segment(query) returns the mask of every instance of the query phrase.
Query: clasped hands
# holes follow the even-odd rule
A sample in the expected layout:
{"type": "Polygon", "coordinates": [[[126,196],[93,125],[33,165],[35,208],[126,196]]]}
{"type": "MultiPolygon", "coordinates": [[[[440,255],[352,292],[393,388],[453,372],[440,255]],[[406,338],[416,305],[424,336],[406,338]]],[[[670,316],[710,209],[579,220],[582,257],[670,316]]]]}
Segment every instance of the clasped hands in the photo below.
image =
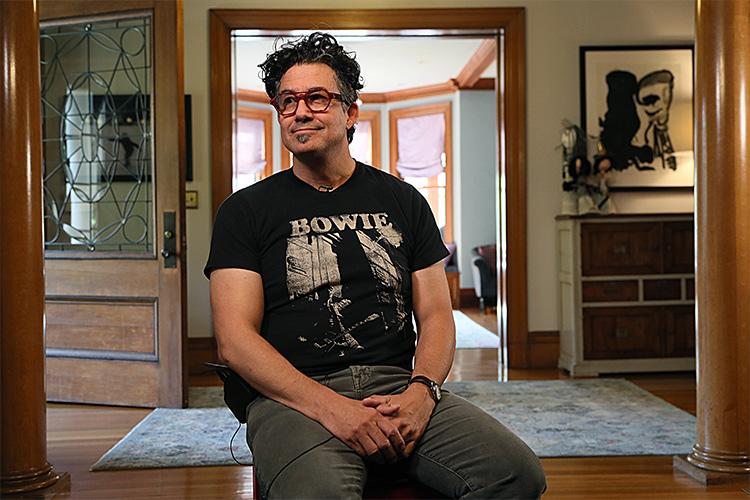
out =
{"type": "Polygon", "coordinates": [[[410,456],[427,425],[435,405],[426,387],[415,383],[401,393],[392,395],[373,395],[361,401],[348,399],[343,408],[337,408],[335,421],[328,427],[330,431],[361,456],[365,457],[377,463],[393,463],[403,458],[410,456]]]}

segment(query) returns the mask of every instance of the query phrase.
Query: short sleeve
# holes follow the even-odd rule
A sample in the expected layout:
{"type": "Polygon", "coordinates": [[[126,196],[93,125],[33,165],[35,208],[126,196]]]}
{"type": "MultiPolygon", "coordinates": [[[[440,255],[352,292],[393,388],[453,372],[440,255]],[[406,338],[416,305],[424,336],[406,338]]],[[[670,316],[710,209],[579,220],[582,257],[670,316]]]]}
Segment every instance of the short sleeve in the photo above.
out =
{"type": "Polygon", "coordinates": [[[236,194],[229,197],[219,208],[213,228],[209,257],[204,270],[204,274],[208,279],[213,270],[221,268],[237,268],[250,270],[260,273],[260,251],[257,237],[253,230],[252,215],[250,208],[240,195],[236,194]]]}
{"type": "Polygon", "coordinates": [[[432,211],[426,199],[416,189],[412,188],[412,233],[414,236],[414,248],[411,260],[411,271],[413,272],[426,268],[447,257],[450,253],[443,242],[432,211]]]}

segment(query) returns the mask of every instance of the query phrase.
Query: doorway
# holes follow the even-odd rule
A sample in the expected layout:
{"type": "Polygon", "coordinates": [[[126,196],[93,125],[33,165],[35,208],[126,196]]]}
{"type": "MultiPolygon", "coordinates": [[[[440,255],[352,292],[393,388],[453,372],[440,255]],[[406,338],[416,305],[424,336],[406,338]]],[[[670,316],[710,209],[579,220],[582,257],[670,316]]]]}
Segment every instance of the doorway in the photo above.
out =
{"type": "Polygon", "coordinates": [[[497,195],[499,211],[496,224],[498,289],[497,322],[500,343],[498,379],[503,379],[508,366],[524,366],[526,362],[527,312],[526,251],[525,110],[525,15],[523,8],[501,8],[497,9],[444,9],[343,11],[339,10],[294,11],[212,10],[210,14],[211,80],[212,205],[215,211],[221,201],[232,189],[231,178],[220,173],[233,169],[233,139],[232,38],[235,30],[252,30],[253,34],[269,36],[294,36],[301,27],[325,26],[327,30],[357,30],[359,34],[371,36],[398,36],[403,34],[441,36],[481,36],[495,39],[503,64],[498,66],[496,91],[498,144],[497,167],[497,195]]]}

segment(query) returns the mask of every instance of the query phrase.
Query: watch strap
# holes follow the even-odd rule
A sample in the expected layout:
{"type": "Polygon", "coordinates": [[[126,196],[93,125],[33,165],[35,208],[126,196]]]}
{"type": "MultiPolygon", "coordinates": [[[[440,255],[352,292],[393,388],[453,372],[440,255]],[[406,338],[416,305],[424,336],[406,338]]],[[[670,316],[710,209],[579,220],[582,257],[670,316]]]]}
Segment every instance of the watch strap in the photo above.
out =
{"type": "Polygon", "coordinates": [[[413,383],[419,383],[425,385],[429,390],[430,395],[435,402],[438,403],[440,399],[440,386],[434,381],[427,377],[423,375],[415,375],[409,380],[408,385],[410,385],[413,383]]]}

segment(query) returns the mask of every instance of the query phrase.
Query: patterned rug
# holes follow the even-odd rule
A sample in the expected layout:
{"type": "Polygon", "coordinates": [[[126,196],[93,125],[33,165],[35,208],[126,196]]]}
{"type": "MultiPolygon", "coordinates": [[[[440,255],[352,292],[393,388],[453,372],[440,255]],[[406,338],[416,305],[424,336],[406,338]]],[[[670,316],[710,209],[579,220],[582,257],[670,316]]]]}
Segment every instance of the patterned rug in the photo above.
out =
{"type": "MultiPolygon", "coordinates": [[[[695,441],[695,418],[623,379],[586,379],[576,380],[490,382],[448,382],[445,387],[480,406],[515,432],[541,457],[551,457],[688,454],[695,441]]],[[[222,391],[220,387],[190,389],[191,409],[156,409],[146,417],[90,469],[95,471],[102,470],[229,465],[235,464],[229,449],[230,439],[237,428],[237,422],[227,408],[223,406],[222,391]]],[[[252,458],[245,442],[245,428],[244,424],[234,440],[233,452],[237,459],[244,464],[251,464],[252,458]]]]}
{"type": "Polygon", "coordinates": [[[499,346],[499,337],[471,319],[466,314],[454,309],[453,313],[456,330],[456,348],[492,348],[497,349],[499,346]]]}

